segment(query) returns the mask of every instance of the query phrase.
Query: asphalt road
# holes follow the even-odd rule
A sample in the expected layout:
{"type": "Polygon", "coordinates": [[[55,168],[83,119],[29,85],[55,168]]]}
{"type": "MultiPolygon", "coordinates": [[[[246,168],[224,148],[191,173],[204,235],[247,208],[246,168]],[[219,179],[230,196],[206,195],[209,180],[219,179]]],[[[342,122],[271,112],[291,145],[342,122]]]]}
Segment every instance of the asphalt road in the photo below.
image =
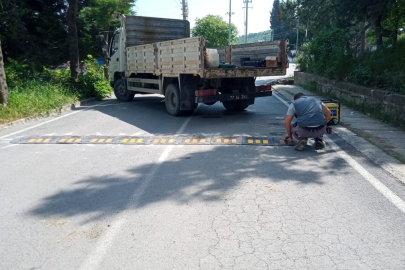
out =
{"type": "Polygon", "coordinates": [[[48,118],[0,131],[0,256],[0,269],[351,269],[405,269],[405,187],[396,179],[374,164],[351,146],[335,135],[330,135],[327,150],[316,151],[310,146],[300,153],[287,146],[207,145],[22,144],[12,144],[9,140],[24,136],[59,135],[173,135],[186,134],[225,135],[259,135],[284,136],[283,119],[286,109],[285,104],[274,96],[260,99],[245,112],[227,113],[219,103],[210,107],[201,104],[191,117],[172,117],[167,114],[161,96],[138,96],[130,103],[121,103],[113,99],[65,113],[60,117],[48,118]]]}

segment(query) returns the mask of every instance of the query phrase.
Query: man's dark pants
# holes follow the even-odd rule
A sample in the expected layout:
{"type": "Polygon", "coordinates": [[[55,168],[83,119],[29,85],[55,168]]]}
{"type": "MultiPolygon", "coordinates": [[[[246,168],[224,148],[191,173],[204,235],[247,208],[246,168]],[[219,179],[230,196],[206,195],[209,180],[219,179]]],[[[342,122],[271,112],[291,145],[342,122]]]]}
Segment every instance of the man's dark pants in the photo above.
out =
{"type": "Polygon", "coordinates": [[[298,139],[298,136],[304,139],[313,138],[321,140],[323,140],[323,136],[326,132],[326,125],[324,125],[322,129],[321,127],[320,129],[313,132],[306,129],[312,129],[310,128],[302,128],[295,124],[292,124],[291,127],[292,135],[298,139]]]}

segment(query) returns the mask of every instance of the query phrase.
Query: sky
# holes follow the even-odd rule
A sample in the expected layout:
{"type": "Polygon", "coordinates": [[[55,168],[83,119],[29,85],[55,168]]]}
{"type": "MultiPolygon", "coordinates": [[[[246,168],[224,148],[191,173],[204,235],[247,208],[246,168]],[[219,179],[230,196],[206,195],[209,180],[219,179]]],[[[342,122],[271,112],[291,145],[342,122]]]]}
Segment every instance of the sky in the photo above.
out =
{"type": "MultiPolygon", "coordinates": [[[[135,10],[138,16],[156,17],[178,19],[182,19],[181,0],[137,0],[135,10]]],[[[229,10],[229,0],[188,0],[189,12],[188,20],[190,21],[191,29],[195,24],[195,19],[204,17],[207,15],[221,15],[227,23],[230,17],[226,14],[229,10]]],[[[273,4],[273,0],[252,0],[252,2],[248,5],[254,9],[250,8],[248,14],[248,33],[255,33],[268,30],[270,29],[270,22],[269,24],[270,13],[273,4]]],[[[232,0],[232,11],[235,13],[232,17],[232,23],[236,25],[241,36],[245,34],[244,19],[245,9],[241,8],[246,4],[243,4],[243,0],[232,0]]]]}

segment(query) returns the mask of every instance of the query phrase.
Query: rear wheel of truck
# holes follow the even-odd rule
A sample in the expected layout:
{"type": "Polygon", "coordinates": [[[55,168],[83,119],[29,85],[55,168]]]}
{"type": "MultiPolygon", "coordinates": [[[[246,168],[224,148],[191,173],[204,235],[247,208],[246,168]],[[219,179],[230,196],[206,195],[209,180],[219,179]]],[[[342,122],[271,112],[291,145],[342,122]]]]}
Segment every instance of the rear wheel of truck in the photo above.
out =
{"type": "Polygon", "coordinates": [[[134,98],[135,94],[135,92],[127,90],[126,86],[123,79],[119,79],[115,81],[114,86],[114,93],[116,97],[119,101],[123,101],[126,102],[130,101],[134,98]]]}
{"type": "Polygon", "coordinates": [[[166,89],[165,94],[165,103],[167,111],[170,115],[174,116],[191,115],[194,111],[194,109],[190,110],[180,110],[180,90],[178,85],[176,84],[169,84],[166,89]]]}
{"type": "Polygon", "coordinates": [[[241,111],[246,109],[249,105],[244,105],[241,100],[238,100],[234,101],[226,101],[222,102],[226,110],[233,111],[241,111]]]}

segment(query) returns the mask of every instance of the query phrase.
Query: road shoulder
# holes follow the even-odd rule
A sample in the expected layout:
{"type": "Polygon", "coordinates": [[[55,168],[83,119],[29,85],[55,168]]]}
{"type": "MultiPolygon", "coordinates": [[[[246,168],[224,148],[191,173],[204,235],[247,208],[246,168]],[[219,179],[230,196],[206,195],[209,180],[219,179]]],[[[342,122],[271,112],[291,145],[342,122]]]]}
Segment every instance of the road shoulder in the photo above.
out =
{"type": "MultiPolygon", "coordinates": [[[[372,162],[380,167],[403,183],[405,184],[405,154],[405,133],[401,130],[383,123],[375,119],[373,119],[361,113],[341,105],[341,121],[348,124],[333,126],[334,133],[351,145],[372,161],[372,162]]],[[[317,97],[321,99],[326,99],[298,86],[292,85],[276,85],[274,88],[276,94],[280,95],[285,99],[291,101],[295,93],[302,92],[308,95],[317,97]]]]}

